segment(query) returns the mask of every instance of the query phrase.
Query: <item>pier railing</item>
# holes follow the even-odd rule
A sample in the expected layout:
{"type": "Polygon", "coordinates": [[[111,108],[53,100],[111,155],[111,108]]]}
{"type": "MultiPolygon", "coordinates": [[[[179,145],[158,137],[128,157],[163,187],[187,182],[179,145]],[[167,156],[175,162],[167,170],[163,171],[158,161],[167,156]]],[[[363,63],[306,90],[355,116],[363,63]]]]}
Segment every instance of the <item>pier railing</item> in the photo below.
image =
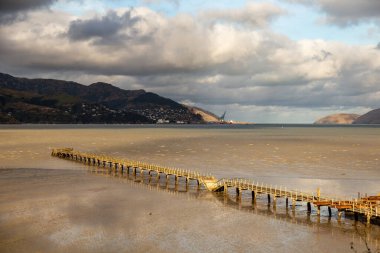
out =
{"type": "Polygon", "coordinates": [[[176,181],[178,177],[183,177],[187,180],[197,180],[198,185],[202,185],[208,189],[209,189],[207,183],[217,181],[216,178],[209,174],[206,174],[195,171],[168,167],[146,163],[138,161],[134,161],[125,159],[121,159],[108,156],[89,153],[79,152],[74,150],[70,148],[64,148],[60,149],[52,149],[52,156],[56,156],[62,158],[78,161],[90,165],[99,166],[123,172],[128,169],[132,169],[133,173],[136,173],[136,170],[145,170],[151,172],[155,172],[157,175],[162,173],[168,176],[175,176],[176,181]]]}
{"type": "Polygon", "coordinates": [[[179,178],[185,178],[186,185],[191,180],[196,180],[198,187],[202,186],[210,191],[217,192],[222,192],[226,195],[230,194],[228,188],[234,188],[236,192],[235,194],[238,201],[241,201],[243,191],[250,191],[252,196],[252,202],[255,203],[257,194],[267,194],[269,205],[272,201],[275,206],[277,198],[286,198],[286,208],[291,200],[293,209],[296,202],[306,202],[309,214],[313,206],[317,208],[318,216],[320,213],[320,208],[324,206],[328,208],[329,217],[332,215],[331,209],[334,208],[338,210],[338,218],[343,211],[353,213],[356,220],[360,216],[364,216],[369,224],[373,219],[380,223],[380,196],[372,196],[348,200],[324,196],[321,196],[319,188],[314,194],[296,190],[289,190],[285,187],[279,187],[252,181],[245,179],[218,179],[210,174],[205,174],[197,171],[166,167],[142,162],[116,158],[104,155],[94,154],[75,151],[71,148],[61,148],[59,149],[53,149],[51,154],[54,156],[84,163],[89,165],[101,167],[116,171],[122,173],[130,173],[130,169],[135,176],[138,170],[141,175],[147,170],[150,176],[155,175],[159,180],[162,173],[165,175],[168,182],[170,176],[174,176],[177,185],[179,178]]]}

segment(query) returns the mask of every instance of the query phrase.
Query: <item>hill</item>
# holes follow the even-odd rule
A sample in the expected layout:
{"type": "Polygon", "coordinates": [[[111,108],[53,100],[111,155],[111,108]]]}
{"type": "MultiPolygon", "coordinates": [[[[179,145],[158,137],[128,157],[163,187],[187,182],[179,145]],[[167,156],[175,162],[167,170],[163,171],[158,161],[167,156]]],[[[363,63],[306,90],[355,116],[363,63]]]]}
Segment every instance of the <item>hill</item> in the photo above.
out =
{"type": "Polygon", "coordinates": [[[144,90],[124,90],[107,83],[98,82],[87,86],[75,82],[49,79],[31,79],[14,77],[10,75],[0,73],[0,123],[155,123],[159,122],[182,123],[203,123],[201,116],[194,113],[184,106],[172,100],[144,90]]]}
{"type": "Polygon", "coordinates": [[[313,123],[315,124],[352,124],[356,119],[360,117],[360,115],[354,114],[332,114],[334,115],[329,115],[320,119],[313,123]]]}
{"type": "Polygon", "coordinates": [[[213,113],[212,113],[208,111],[198,107],[188,106],[187,106],[192,113],[196,114],[201,116],[203,120],[204,121],[208,123],[215,123],[220,122],[220,120],[218,116],[213,113]]]}
{"type": "Polygon", "coordinates": [[[354,124],[380,124],[380,108],[371,111],[361,116],[352,123],[354,124]]]}

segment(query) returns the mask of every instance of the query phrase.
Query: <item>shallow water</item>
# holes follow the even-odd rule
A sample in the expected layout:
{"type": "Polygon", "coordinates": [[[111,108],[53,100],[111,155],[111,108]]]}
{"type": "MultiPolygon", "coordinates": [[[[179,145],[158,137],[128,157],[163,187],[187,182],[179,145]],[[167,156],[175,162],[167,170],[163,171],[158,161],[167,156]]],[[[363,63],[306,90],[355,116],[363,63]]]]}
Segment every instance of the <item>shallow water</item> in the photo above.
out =
{"type": "Polygon", "coordinates": [[[81,151],[100,153],[169,166],[208,172],[219,178],[241,177],[279,186],[313,192],[320,186],[322,194],[352,197],[356,197],[358,192],[378,195],[380,191],[380,128],[243,127],[239,128],[192,127],[170,128],[144,127],[115,127],[93,126],[81,128],[61,126],[45,128],[32,126],[13,129],[3,127],[0,132],[0,252],[203,252],[207,251],[226,252],[316,252],[364,252],[366,240],[373,253],[379,251],[380,232],[378,226],[369,227],[345,218],[329,220],[325,212],[318,218],[314,209],[311,216],[306,215],[306,206],[297,206],[295,213],[285,208],[282,200],[278,200],[276,208],[267,205],[263,195],[253,209],[247,192],[241,204],[236,203],[232,193],[228,200],[222,196],[191,188],[186,193],[184,188],[174,189],[173,185],[166,186],[136,180],[92,170],[82,164],[50,157],[50,150],[54,147],[73,147],[81,151]]]}

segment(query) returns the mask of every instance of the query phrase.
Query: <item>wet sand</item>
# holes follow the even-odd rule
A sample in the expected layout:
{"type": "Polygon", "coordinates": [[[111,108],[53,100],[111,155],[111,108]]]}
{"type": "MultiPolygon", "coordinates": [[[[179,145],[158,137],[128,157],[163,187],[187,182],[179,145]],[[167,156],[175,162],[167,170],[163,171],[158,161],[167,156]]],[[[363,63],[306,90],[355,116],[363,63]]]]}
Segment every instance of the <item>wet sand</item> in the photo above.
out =
{"type": "Polygon", "coordinates": [[[224,252],[305,252],[362,252],[367,249],[363,240],[367,240],[373,253],[379,251],[380,232],[377,226],[368,227],[344,218],[339,222],[335,219],[330,220],[323,214],[320,218],[313,212],[311,216],[306,215],[305,207],[297,206],[295,214],[286,210],[279,199],[276,209],[267,206],[264,198],[259,199],[256,208],[252,208],[248,194],[240,205],[235,202],[232,195],[229,199],[203,191],[192,189],[188,192],[180,192],[153,184],[135,182],[133,178],[122,178],[118,175],[106,175],[94,172],[81,164],[50,157],[50,148],[66,146],[85,151],[101,153],[170,166],[210,172],[219,177],[243,177],[299,189],[312,191],[321,186],[322,193],[339,195],[356,196],[357,192],[375,194],[379,192],[380,178],[380,129],[342,128],[257,128],[253,129],[133,128],[93,128],[89,129],[0,129],[0,252],[203,252],[207,251],[224,252]]]}

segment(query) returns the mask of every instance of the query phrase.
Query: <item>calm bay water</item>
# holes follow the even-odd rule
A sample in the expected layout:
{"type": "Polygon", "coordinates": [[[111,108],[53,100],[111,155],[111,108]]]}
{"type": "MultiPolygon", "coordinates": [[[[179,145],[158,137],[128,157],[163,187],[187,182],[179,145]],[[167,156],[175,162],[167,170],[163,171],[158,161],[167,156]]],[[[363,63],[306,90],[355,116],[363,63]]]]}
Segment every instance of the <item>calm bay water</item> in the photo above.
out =
{"type": "Polygon", "coordinates": [[[298,206],[295,214],[287,213],[280,199],[276,209],[267,206],[264,199],[259,199],[257,207],[253,209],[250,203],[248,194],[242,204],[238,205],[233,199],[224,199],[217,195],[191,188],[189,192],[175,191],[170,184],[168,188],[154,184],[134,182],[135,180],[93,172],[84,165],[51,157],[50,150],[54,147],[72,147],[81,151],[99,153],[169,166],[211,173],[219,178],[239,177],[279,186],[313,192],[319,187],[324,195],[356,197],[359,192],[373,195],[380,193],[380,127],[315,127],[299,125],[207,126],[108,126],[32,125],[28,126],[0,126],[0,252],[203,252],[207,251],[226,252],[317,252],[362,252],[367,249],[363,240],[367,240],[373,252],[379,249],[380,232],[377,226],[368,227],[344,218],[339,222],[335,219],[329,220],[322,211],[320,219],[314,212],[310,217],[305,214],[305,207],[298,206]]]}

